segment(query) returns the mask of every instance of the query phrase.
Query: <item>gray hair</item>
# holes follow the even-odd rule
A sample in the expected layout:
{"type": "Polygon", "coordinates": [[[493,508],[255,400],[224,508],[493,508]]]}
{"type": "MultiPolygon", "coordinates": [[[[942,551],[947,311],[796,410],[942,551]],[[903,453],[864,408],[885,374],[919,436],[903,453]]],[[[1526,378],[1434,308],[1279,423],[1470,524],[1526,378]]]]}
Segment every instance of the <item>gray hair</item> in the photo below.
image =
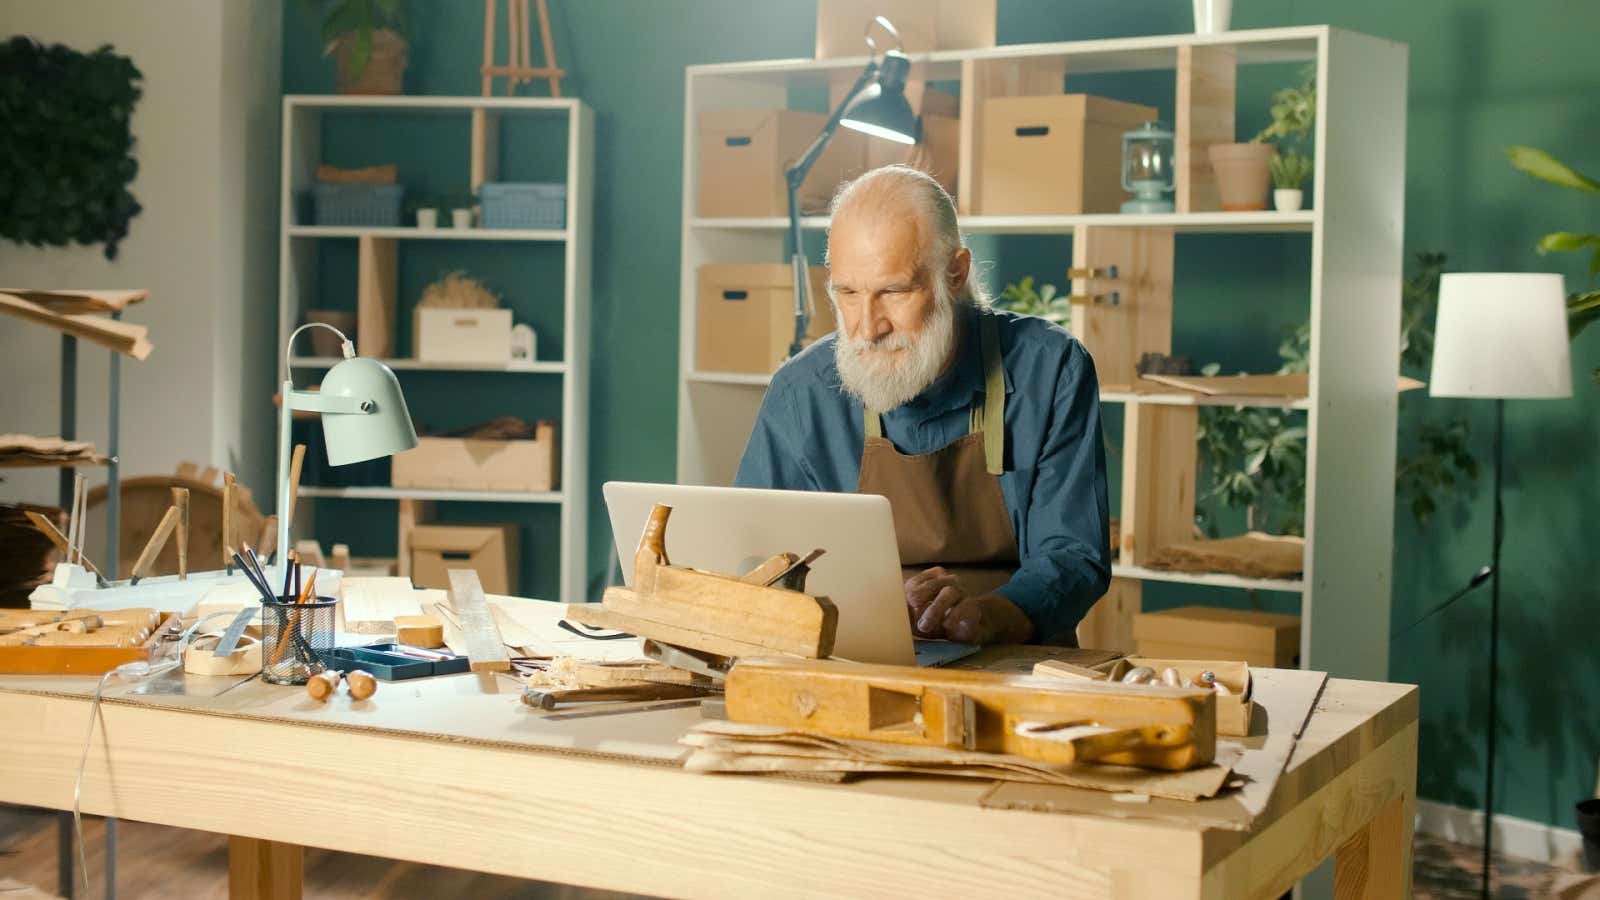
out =
{"type": "Polygon", "coordinates": [[[925,172],[906,165],[894,164],[871,170],[842,185],[832,199],[829,209],[831,218],[858,204],[889,199],[908,201],[920,211],[925,232],[930,238],[924,260],[940,300],[953,302],[963,299],[982,305],[988,304],[990,298],[977,277],[977,265],[972,266],[962,297],[950,297],[946,280],[942,277],[955,253],[967,246],[959,228],[956,205],[952,197],[937,180],[925,172]]]}

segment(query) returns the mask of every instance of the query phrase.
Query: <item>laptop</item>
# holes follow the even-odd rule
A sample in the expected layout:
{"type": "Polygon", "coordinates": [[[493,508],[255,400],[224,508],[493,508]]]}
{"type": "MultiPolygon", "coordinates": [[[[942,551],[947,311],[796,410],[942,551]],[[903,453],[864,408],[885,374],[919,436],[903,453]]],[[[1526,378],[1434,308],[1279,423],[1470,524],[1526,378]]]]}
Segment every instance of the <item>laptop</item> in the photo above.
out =
{"type": "Polygon", "coordinates": [[[860,662],[908,665],[941,665],[974,653],[976,646],[943,641],[914,641],[907,612],[892,515],[888,500],[883,496],[621,482],[607,482],[602,488],[625,581],[632,584],[632,560],[651,508],[659,502],[674,507],[667,529],[666,551],[672,564],[727,574],[743,574],[771,556],[784,551],[805,554],[819,547],[827,552],[812,564],[806,592],[830,598],[840,612],[833,656],[860,662]]]}

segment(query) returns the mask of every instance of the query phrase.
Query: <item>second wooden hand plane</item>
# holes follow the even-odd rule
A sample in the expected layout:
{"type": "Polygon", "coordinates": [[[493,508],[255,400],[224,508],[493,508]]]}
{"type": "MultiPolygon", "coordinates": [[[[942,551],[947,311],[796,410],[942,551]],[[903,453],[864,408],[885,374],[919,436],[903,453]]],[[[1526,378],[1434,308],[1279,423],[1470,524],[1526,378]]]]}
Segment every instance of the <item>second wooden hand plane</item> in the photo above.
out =
{"type": "Polygon", "coordinates": [[[567,618],[581,624],[627,632],[663,644],[721,657],[772,656],[823,658],[832,653],[838,618],[837,607],[827,598],[804,594],[805,575],[821,550],[803,558],[788,553],[776,555],[743,578],[672,566],[665,551],[665,530],[671,507],[658,504],[653,510],[635,557],[633,587],[608,587],[600,604],[575,604],[568,607],[567,618]]]}

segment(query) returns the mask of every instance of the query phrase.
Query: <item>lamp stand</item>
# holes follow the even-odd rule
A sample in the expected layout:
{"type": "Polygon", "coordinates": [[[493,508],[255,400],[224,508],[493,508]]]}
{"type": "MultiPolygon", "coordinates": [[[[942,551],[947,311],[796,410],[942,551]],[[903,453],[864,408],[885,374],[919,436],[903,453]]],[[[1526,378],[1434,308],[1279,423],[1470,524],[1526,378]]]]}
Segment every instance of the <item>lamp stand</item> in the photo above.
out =
{"type": "Polygon", "coordinates": [[[851,102],[877,76],[879,65],[876,59],[870,59],[860,76],[831,114],[817,137],[797,161],[785,171],[790,239],[793,245],[791,260],[793,272],[795,307],[795,330],[788,356],[793,357],[801,352],[808,329],[812,302],[807,258],[804,252],[799,199],[799,190],[809,172],[838,128],[845,112],[851,102]]]}
{"type": "Polygon", "coordinates": [[[276,483],[277,491],[275,510],[278,518],[278,540],[276,554],[279,564],[274,584],[281,584],[289,563],[290,524],[287,505],[290,488],[291,427],[294,404],[292,381],[287,379],[281,384],[279,434],[276,483]]]}
{"type": "Polygon", "coordinates": [[[1504,413],[1505,399],[1495,399],[1495,418],[1492,540],[1488,694],[1484,804],[1484,834],[1482,850],[1481,898],[1490,899],[1494,810],[1493,799],[1497,729],[1497,680],[1501,558],[1504,527],[1502,492],[1504,413]]]}

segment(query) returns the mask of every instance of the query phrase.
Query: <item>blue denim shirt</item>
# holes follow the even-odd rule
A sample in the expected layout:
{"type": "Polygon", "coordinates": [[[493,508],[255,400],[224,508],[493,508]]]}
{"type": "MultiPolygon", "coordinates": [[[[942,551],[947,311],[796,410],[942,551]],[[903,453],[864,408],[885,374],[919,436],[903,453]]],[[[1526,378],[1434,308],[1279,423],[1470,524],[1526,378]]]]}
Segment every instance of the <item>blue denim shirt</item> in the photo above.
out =
{"type": "MultiPolygon", "coordinates": [[[[1096,600],[1106,592],[1110,578],[1108,503],[1097,381],[1091,356],[1070,333],[1041,319],[977,306],[962,311],[964,319],[956,364],[920,396],[883,416],[885,435],[902,454],[923,454],[943,448],[968,432],[968,407],[984,388],[976,315],[994,316],[998,324],[1006,387],[1004,471],[999,482],[1019,546],[1021,567],[999,591],[1030,616],[1039,640],[1070,633],[1096,600]]],[[[829,334],[783,365],[771,381],[736,477],[737,486],[855,493],[865,437],[861,404],[843,391],[834,358],[836,334],[829,334]]]]}

